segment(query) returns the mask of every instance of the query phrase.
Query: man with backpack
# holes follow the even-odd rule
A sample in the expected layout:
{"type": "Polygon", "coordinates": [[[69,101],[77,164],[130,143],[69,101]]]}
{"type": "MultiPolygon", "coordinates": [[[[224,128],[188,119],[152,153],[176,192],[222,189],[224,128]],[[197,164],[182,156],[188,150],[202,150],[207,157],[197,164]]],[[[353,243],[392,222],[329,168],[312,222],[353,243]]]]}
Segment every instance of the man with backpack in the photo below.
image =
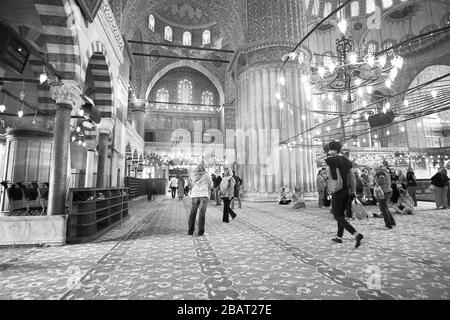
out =
{"type": "Polygon", "coordinates": [[[374,189],[374,193],[379,205],[379,207],[384,219],[386,228],[390,229],[397,224],[396,223],[393,216],[388,207],[388,201],[390,201],[393,193],[391,180],[391,176],[384,165],[380,162],[376,162],[373,166],[376,172],[375,178],[376,184],[374,189]]]}
{"type": "Polygon", "coordinates": [[[363,238],[363,235],[357,232],[353,226],[345,219],[345,211],[351,195],[356,196],[356,186],[354,173],[352,169],[352,163],[341,154],[342,148],[341,142],[333,141],[324,147],[325,154],[316,159],[317,163],[321,166],[327,165],[328,174],[327,187],[328,191],[332,196],[331,205],[333,214],[338,226],[337,236],[331,240],[337,243],[342,243],[342,238],[344,229],[353,235],[355,239],[355,248],[359,247],[363,238]]]}

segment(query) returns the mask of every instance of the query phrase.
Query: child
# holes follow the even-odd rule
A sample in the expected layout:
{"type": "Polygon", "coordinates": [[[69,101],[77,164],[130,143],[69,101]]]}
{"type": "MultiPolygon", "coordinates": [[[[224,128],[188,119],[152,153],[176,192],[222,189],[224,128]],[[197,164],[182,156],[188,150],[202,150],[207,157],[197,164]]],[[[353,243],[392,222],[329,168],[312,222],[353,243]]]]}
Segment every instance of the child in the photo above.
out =
{"type": "Polygon", "coordinates": [[[290,204],[292,200],[287,198],[286,191],[285,187],[282,187],[280,191],[280,197],[279,204],[282,205],[286,205],[290,204]]]}
{"type": "Polygon", "coordinates": [[[296,209],[304,208],[306,207],[304,198],[304,194],[299,186],[297,186],[296,185],[295,190],[293,197],[294,204],[293,208],[296,209]]]}

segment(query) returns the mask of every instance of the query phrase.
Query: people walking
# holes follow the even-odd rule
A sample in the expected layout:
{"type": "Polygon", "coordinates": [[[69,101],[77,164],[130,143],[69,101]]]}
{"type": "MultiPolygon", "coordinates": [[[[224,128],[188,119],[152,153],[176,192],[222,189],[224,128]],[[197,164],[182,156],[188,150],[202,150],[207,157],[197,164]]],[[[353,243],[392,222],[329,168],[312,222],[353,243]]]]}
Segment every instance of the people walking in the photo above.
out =
{"type": "Polygon", "coordinates": [[[153,192],[151,177],[151,174],[149,174],[149,176],[146,182],[146,183],[145,187],[147,196],[147,200],[150,201],[152,200],[153,192]]]}
{"type": "Polygon", "coordinates": [[[406,179],[407,191],[411,198],[412,198],[414,206],[416,207],[417,205],[417,200],[416,196],[417,184],[415,175],[414,171],[412,167],[408,167],[407,172],[406,179]]]}
{"type": "Polygon", "coordinates": [[[201,162],[196,169],[192,174],[192,178],[190,179],[191,189],[192,208],[191,209],[188,222],[188,235],[193,235],[194,233],[196,217],[198,210],[199,212],[198,227],[198,236],[203,236],[205,232],[205,227],[206,211],[209,199],[209,194],[213,183],[209,175],[206,171],[205,164],[201,162]]]}
{"type": "Polygon", "coordinates": [[[373,165],[376,172],[375,178],[376,184],[374,192],[378,202],[380,210],[384,219],[385,225],[387,228],[392,229],[392,227],[396,225],[394,218],[388,207],[388,203],[391,199],[392,195],[391,178],[391,174],[387,170],[385,166],[381,162],[377,162],[373,165]],[[381,191],[382,192],[376,192],[381,191]]]}
{"type": "Polygon", "coordinates": [[[220,184],[222,180],[222,178],[220,175],[216,175],[214,178],[213,183],[214,193],[214,197],[216,201],[216,205],[218,206],[221,205],[220,188],[220,184]]]}
{"type": "Polygon", "coordinates": [[[447,169],[445,168],[441,168],[431,179],[431,183],[434,187],[435,197],[436,209],[447,209],[448,207],[448,199],[447,194],[449,187],[449,179],[447,173],[447,169]]]}
{"type": "Polygon", "coordinates": [[[176,192],[178,185],[178,180],[175,176],[171,178],[169,186],[170,186],[171,191],[172,199],[175,199],[176,192]]]}
{"type": "Polygon", "coordinates": [[[315,159],[320,166],[328,165],[330,174],[331,176],[328,177],[330,186],[337,186],[335,189],[329,188],[332,193],[332,200],[331,204],[334,217],[337,222],[337,237],[331,240],[337,243],[342,243],[342,238],[344,229],[354,236],[355,240],[355,248],[359,247],[363,238],[363,235],[357,232],[355,228],[345,219],[345,210],[351,194],[356,195],[356,190],[354,173],[352,169],[352,163],[346,158],[341,155],[342,147],[341,142],[333,141],[324,147],[325,154],[315,159]],[[339,190],[339,181],[343,182],[339,190]],[[340,177],[338,180],[338,173],[340,177]]]}
{"type": "Polygon", "coordinates": [[[232,200],[231,204],[231,208],[234,209],[235,201],[236,199],[238,202],[239,207],[241,210],[242,206],[240,195],[240,189],[243,181],[242,180],[239,176],[235,175],[235,173],[233,170],[233,177],[235,181],[234,193],[234,197],[232,200]]]}
{"type": "Polygon", "coordinates": [[[228,168],[226,168],[222,179],[220,185],[220,197],[222,198],[224,206],[223,209],[223,222],[229,223],[229,217],[231,214],[232,219],[236,219],[236,213],[231,209],[230,205],[232,200],[234,196],[234,190],[235,182],[232,171],[228,168]]]}
{"type": "Polygon", "coordinates": [[[316,180],[316,182],[318,190],[319,197],[318,202],[319,208],[322,208],[324,204],[325,195],[326,187],[326,183],[324,175],[324,172],[326,172],[326,169],[323,168],[319,170],[316,180]]]}

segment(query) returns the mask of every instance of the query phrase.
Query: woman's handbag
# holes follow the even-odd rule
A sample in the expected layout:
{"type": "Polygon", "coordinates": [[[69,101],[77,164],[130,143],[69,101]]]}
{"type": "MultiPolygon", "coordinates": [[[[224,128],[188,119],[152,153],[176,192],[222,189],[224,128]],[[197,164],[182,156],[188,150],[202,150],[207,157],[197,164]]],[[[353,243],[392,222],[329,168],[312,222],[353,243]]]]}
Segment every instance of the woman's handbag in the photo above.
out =
{"type": "Polygon", "coordinates": [[[381,188],[377,183],[374,188],[374,194],[376,199],[385,199],[385,197],[384,193],[381,188]]]}

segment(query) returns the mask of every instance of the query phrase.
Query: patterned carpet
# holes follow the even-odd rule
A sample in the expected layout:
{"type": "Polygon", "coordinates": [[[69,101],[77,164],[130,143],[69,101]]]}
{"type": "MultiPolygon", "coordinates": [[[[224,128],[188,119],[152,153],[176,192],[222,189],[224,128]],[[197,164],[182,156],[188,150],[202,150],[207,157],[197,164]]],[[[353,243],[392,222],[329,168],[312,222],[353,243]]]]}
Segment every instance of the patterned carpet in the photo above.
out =
{"type": "MultiPolygon", "coordinates": [[[[396,216],[398,226],[392,230],[385,229],[382,218],[351,222],[365,236],[360,248],[354,249],[354,239],[346,232],[343,244],[331,242],[337,227],[328,209],[318,209],[316,203],[307,202],[307,208],[298,210],[272,203],[243,202],[243,209],[236,209],[238,217],[229,224],[222,223],[222,207],[218,207],[211,201],[207,210],[206,236],[187,236],[187,219],[190,207],[189,199],[174,200],[161,196],[155,201],[137,200],[130,203],[131,218],[91,243],[56,247],[0,248],[0,299],[195,299],[243,299],[284,299],[450,299],[450,264],[449,251],[450,210],[433,210],[433,203],[419,203],[419,213],[413,216],[396,216]]],[[[377,212],[376,207],[369,207],[370,212],[377,212]]]]}

